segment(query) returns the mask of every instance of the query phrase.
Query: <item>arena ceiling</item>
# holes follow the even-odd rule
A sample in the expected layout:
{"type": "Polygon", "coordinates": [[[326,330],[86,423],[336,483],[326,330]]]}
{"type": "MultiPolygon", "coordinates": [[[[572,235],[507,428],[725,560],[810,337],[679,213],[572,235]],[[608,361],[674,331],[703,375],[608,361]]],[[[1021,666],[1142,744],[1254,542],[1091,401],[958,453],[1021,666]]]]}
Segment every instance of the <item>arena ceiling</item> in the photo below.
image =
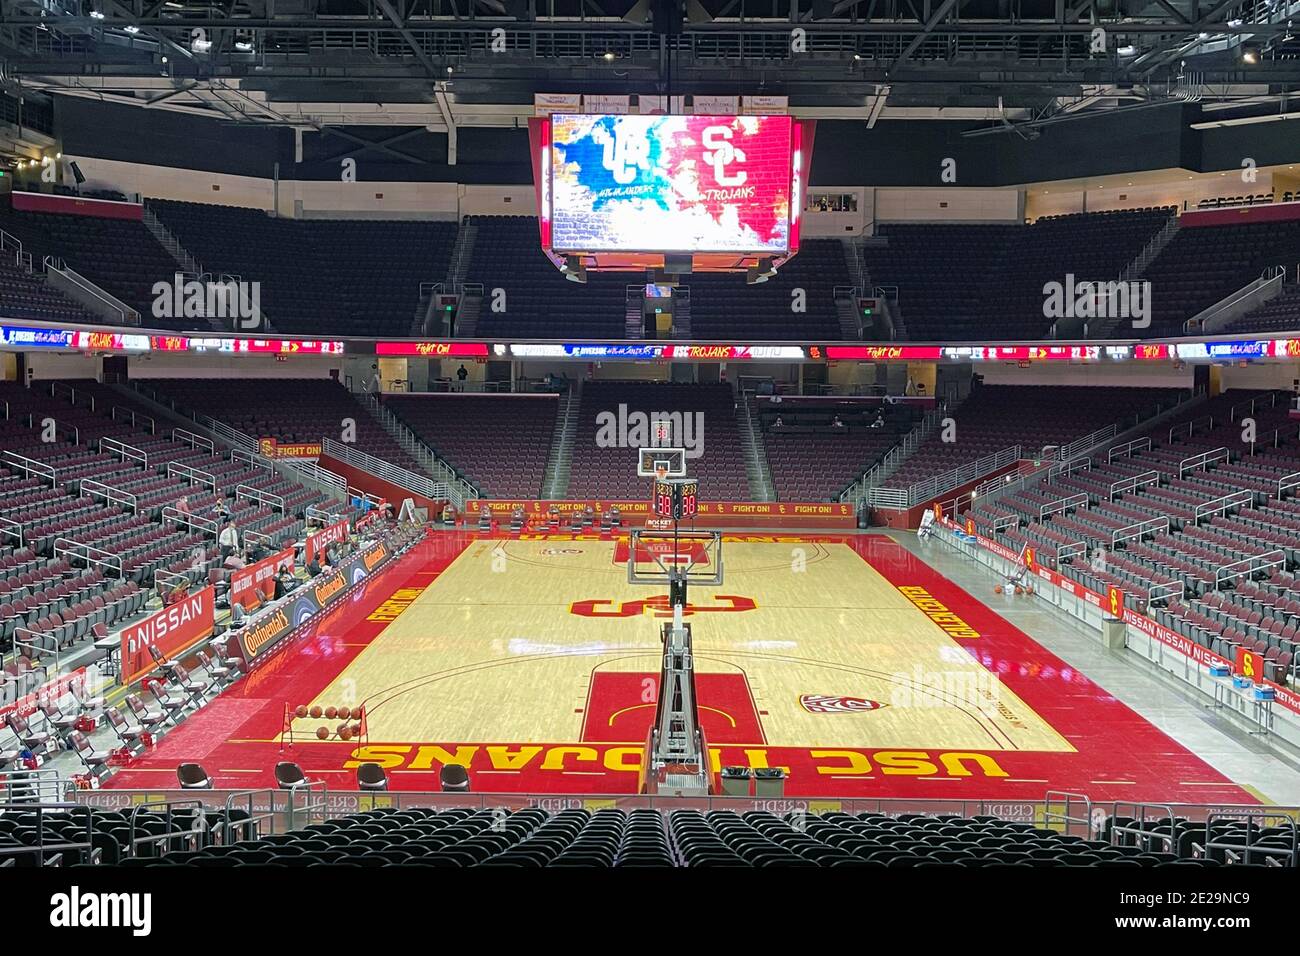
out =
{"type": "Polygon", "coordinates": [[[95,98],[152,108],[193,112],[228,121],[300,126],[361,125],[448,127],[514,125],[530,114],[535,92],[644,93],[761,93],[787,95],[798,114],[822,118],[983,120],[989,133],[1027,130],[1104,110],[1134,109],[1181,100],[1226,109],[1225,117],[1286,113],[1291,92],[1300,88],[1300,0],[637,0],[232,0],[0,0],[0,51],[6,88],[95,98]]]}

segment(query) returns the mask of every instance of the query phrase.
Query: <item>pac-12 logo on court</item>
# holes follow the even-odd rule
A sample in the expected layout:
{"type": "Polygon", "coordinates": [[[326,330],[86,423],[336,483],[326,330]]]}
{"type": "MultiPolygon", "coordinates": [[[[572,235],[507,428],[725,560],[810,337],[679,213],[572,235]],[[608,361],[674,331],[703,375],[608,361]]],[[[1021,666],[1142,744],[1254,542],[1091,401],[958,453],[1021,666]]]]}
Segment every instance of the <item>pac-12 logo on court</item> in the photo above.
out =
{"type": "Polygon", "coordinates": [[[880,702],[868,699],[846,696],[834,696],[805,694],[800,696],[800,703],[804,710],[810,713],[853,713],[864,712],[879,709],[887,705],[880,702]]]}

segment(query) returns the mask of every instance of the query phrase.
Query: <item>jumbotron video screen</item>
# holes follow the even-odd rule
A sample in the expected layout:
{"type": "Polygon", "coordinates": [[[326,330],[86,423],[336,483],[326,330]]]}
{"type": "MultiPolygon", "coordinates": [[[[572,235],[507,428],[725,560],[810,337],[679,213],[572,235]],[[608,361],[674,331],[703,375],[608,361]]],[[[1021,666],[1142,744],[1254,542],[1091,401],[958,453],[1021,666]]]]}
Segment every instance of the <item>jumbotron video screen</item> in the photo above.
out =
{"type": "Polygon", "coordinates": [[[666,252],[787,252],[790,247],[793,121],[789,116],[613,115],[555,114],[552,118],[550,178],[551,245],[556,251],[577,252],[661,251],[666,252]]]}

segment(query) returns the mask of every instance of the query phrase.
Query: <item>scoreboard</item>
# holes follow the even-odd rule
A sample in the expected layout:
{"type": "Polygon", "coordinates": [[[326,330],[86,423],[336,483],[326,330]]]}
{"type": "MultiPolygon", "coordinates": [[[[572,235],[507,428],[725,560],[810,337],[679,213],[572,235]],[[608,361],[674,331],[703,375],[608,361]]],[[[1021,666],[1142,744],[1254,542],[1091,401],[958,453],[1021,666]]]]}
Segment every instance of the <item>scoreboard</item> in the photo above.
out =
{"type": "Polygon", "coordinates": [[[654,482],[653,501],[653,512],[658,517],[678,520],[697,517],[698,513],[698,479],[658,479],[654,482]]]}
{"type": "Polygon", "coordinates": [[[788,253],[791,249],[792,210],[795,205],[795,122],[787,115],[722,116],[676,115],[585,115],[556,113],[550,119],[549,168],[543,169],[542,215],[550,228],[550,247],[557,252],[600,253],[656,251],[685,253],[788,253]]]}

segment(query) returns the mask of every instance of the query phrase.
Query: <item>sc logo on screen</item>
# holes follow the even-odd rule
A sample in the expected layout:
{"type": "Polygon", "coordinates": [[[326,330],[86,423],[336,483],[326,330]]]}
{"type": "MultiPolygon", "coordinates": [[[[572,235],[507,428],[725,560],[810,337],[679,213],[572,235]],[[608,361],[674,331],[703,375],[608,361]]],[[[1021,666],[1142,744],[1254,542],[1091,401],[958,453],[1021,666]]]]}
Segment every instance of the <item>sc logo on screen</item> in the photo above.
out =
{"type": "Polygon", "coordinates": [[[733,163],[743,163],[747,161],[744,152],[735,148],[731,142],[733,131],[729,126],[707,126],[703,132],[703,142],[706,149],[710,151],[703,154],[703,160],[713,166],[716,181],[723,186],[741,186],[747,181],[747,171],[739,170],[734,173],[727,173],[727,166],[733,163]]]}

